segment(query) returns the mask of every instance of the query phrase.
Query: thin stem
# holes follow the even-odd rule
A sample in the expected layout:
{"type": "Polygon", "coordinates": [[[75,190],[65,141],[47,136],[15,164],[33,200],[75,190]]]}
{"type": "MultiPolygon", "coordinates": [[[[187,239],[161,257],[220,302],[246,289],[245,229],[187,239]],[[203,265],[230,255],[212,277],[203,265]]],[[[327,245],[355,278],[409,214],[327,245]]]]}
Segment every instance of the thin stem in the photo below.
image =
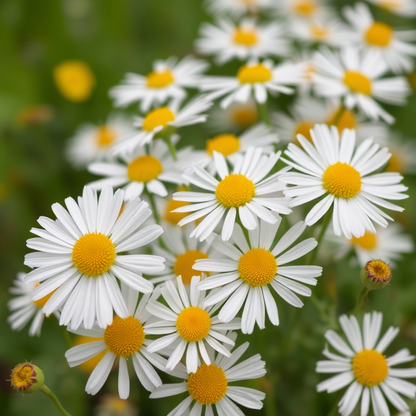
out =
{"type": "Polygon", "coordinates": [[[260,103],[256,102],[257,106],[258,113],[259,117],[266,125],[270,127],[271,125],[269,117],[267,101],[264,103],[260,103]]]}
{"type": "Polygon", "coordinates": [[[174,161],[176,161],[178,160],[175,147],[171,140],[171,136],[170,136],[166,138],[166,141],[168,145],[169,149],[170,152],[174,161]]]}
{"type": "Polygon", "coordinates": [[[338,401],[339,400],[335,401],[334,405],[328,414],[328,416],[335,416],[339,414],[338,408],[339,410],[338,401]]]}
{"type": "Polygon", "coordinates": [[[353,311],[354,316],[356,314],[362,310],[365,305],[366,301],[368,297],[369,290],[368,288],[364,286],[358,298],[356,306],[353,311]]]}
{"type": "Polygon", "coordinates": [[[332,215],[331,211],[328,211],[325,215],[320,232],[317,238],[318,245],[317,246],[310,254],[308,258],[307,263],[308,265],[313,264],[316,258],[318,251],[319,250],[321,241],[322,241],[327,229],[331,219],[332,215]]]}
{"type": "Polygon", "coordinates": [[[41,391],[49,397],[53,402],[59,411],[65,416],[71,416],[71,414],[64,409],[64,408],[54,393],[45,385],[43,385],[41,389],[41,391]]]}
{"type": "Polygon", "coordinates": [[[346,110],[346,108],[344,104],[342,102],[341,105],[336,114],[331,124],[334,126],[338,127],[339,122],[340,122],[343,115],[346,110]]]}
{"type": "Polygon", "coordinates": [[[157,224],[160,224],[160,219],[159,215],[154,198],[154,196],[153,194],[149,192],[147,188],[145,188],[145,192],[147,195],[149,199],[150,203],[154,218],[157,224]]]}

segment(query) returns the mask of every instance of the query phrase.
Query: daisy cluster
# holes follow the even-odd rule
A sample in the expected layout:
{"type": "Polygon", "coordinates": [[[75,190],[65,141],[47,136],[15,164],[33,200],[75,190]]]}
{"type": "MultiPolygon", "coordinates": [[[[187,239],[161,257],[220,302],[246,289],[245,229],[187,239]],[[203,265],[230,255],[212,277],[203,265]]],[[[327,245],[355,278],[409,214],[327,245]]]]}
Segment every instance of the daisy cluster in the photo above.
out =
{"type": "MultiPolygon", "coordinates": [[[[114,368],[118,368],[118,392],[121,400],[130,397],[131,365],[138,380],[154,399],[182,394],[184,398],[168,415],[244,415],[239,406],[261,410],[266,393],[237,383],[266,376],[266,364],[258,354],[240,361],[249,344],[236,342],[238,332],[249,335],[281,322],[278,306],[283,302],[300,309],[323,273],[318,248],[326,244],[336,260],[348,255],[364,269],[363,301],[369,290],[386,285],[391,277],[390,270],[401,255],[413,251],[413,244],[400,225],[388,225],[404,209],[400,201],[408,198],[402,175],[415,172],[412,143],[405,149],[389,128],[396,120],[383,105],[405,105],[411,89],[405,75],[414,69],[416,31],[398,29],[378,20],[369,5],[360,2],[337,11],[339,4],[318,0],[206,0],[206,7],[213,17],[210,23],[202,23],[195,47],[197,53],[211,58],[210,62],[191,56],[156,61],[145,76],[129,72],[109,93],[117,109],[134,108],[135,117],[113,113],[102,126],[84,125],[68,144],[67,158],[77,168],[84,168],[98,177],[84,187],[82,196],[51,205],[55,218],[40,217],[26,245],[32,250],[24,259],[31,272],[18,274],[10,304],[10,326],[19,330],[33,318],[29,334],[39,336],[43,319],[54,314],[65,329],[81,340],[64,354],[70,367],[91,365],[85,392],[94,395],[101,390],[114,368]],[[182,145],[181,138],[188,125],[203,125],[201,139],[182,145]],[[208,75],[212,65],[222,68],[225,63],[224,75],[208,75]],[[280,98],[280,94],[294,97],[290,104],[280,98]]],[[[389,416],[391,406],[409,416],[409,404],[401,396],[414,399],[416,386],[403,379],[416,377],[416,368],[391,368],[415,360],[406,348],[387,358],[384,353],[399,331],[392,327],[381,337],[382,313],[374,312],[362,316],[361,303],[350,316],[342,315],[335,327],[326,330],[325,361],[317,362],[316,372],[336,374],[318,384],[317,392],[347,388],[338,405],[339,415],[351,414],[389,416]]],[[[404,17],[416,14],[414,0],[370,1],[404,17]]]]}

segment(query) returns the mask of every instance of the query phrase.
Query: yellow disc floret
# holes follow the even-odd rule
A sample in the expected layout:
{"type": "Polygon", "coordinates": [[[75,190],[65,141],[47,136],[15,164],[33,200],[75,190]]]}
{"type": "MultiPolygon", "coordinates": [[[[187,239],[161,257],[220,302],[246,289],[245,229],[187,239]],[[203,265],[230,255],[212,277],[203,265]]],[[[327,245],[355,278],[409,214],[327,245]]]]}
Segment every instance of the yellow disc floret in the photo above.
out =
{"type": "Polygon", "coordinates": [[[104,341],[108,349],[117,356],[121,356],[126,358],[131,356],[140,350],[145,340],[145,336],[142,324],[135,318],[131,316],[123,318],[115,316],[111,325],[107,327],[104,333],[104,341]]]}
{"type": "Polygon", "coordinates": [[[253,287],[264,286],[269,284],[273,280],[277,273],[278,266],[275,258],[271,252],[263,248],[253,248],[241,256],[238,265],[238,271],[240,276],[243,281],[253,287]]]}
{"type": "Polygon", "coordinates": [[[374,22],[366,32],[365,37],[366,42],[371,45],[381,47],[385,47],[389,46],[393,35],[393,31],[392,27],[384,23],[380,22],[374,22]]]}
{"type": "Polygon", "coordinates": [[[237,28],[234,34],[234,38],[233,39],[235,43],[249,47],[254,45],[257,44],[258,40],[258,36],[256,31],[252,29],[244,28],[241,27],[237,28]]]}
{"type": "Polygon", "coordinates": [[[171,122],[175,120],[175,116],[170,109],[166,107],[162,107],[152,111],[147,114],[142,125],[142,129],[151,133],[156,127],[161,126],[164,128],[171,122]]]}
{"type": "Polygon", "coordinates": [[[294,3],[293,9],[296,13],[304,16],[308,16],[312,15],[315,11],[316,7],[315,1],[311,0],[301,0],[294,3]]]}
{"type": "Polygon", "coordinates": [[[362,184],[360,173],[353,167],[346,163],[337,162],[326,169],[323,176],[323,187],[330,193],[340,198],[349,199],[355,197],[360,192],[362,184]]]}
{"type": "MultiPolygon", "coordinates": [[[[40,309],[42,309],[46,303],[51,297],[55,292],[58,289],[56,289],[54,290],[45,296],[38,300],[33,300],[33,303],[40,309]]],[[[35,287],[37,287],[41,284],[36,282],[35,287]]]]}
{"type": "Polygon", "coordinates": [[[325,38],[328,34],[328,32],[324,27],[316,25],[312,25],[310,28],[310,29],[312,36],[318,39],[320,39],[325,38]]]}
{"type": "Polygon", "coordinates": [[[327,122],[328,125],[333,125],[337,118],[338,118],[338,120],[336,126],[339,132],[340,132],[341,134],[344,129],[355,129],[357,125],[357,120],[354,114],[351,110],[343,109],[342,111],[341,117],[338,117],[338,116],[340,109],[337,109],[336,111],[332,113],[327,122]]]}
{"type": "Polygon", "coordinates": [[[230,134],[222,134],[210,139],[208,139],[206,145],[206,150],[209,155],[213,157],[213,152],[216,151],[220,153],[225,157],[226,157],[236,152],[240,149],[240,142],[239,138],[234,135],[230,134]]]}
{"type": "Polygon", "coordinates": [[[402,173],[404,172],[405,162],[403,156],[397,152],[390,149],[391,155],[386,168],[385,171],[388,172],[395,172],[402,173]]]}
{"type": "Polygon", "coordinates": [[[249,105],[234,105],[231,111],[231,119],[233,123],[242,128],[246,128],[254,124],[258,121],[257,109],[253,106],[249,105]]]}
{"type": "Polygon", "coordinates": [[[148,155],[136,157],[128,166],[127,175],[130,181],[134,181],[146,183],[157,178],[163,171],[162,165],[158,159],[152,156],[148,155]]]}
{"type": "Polygon", "coordinates": [[[18,366],[13,370],[11,375],[12,379],[11,380],[13,387],[19,390],[25,390],[31,387],[34,381],[36,374],[33,369],[31,365],[27,363],[18,366]]]}
{"type": "Polygon", "coordinates": [[[363,236],[358,238],[356,237],[352,237],[350,241],[351,241],[351,243],[360,247],[365,250],[373,250],[376,248],[377,244],[377,238],[375,234],[367,230],[363,236]]]}
{"type": "Polygon", "coordinates": [[[185,341],[190,342],[195,342],[200,341],[207,337],[211,327],[211,321],[210,317],[206,311],[198,307],[191,306],[183,310],[178,316],[176,323],[176,327],[179,334],[185,341]]]}
{"type": "Polygon", "coordinates": [[[352,362],[354,376],[358,382],[368,387],[376,386],[383,382],[387,376],[389,370],[386,358],[379,352],[375,350],[363,350],[357,353],[352,362]]]}
{"type": "Polygon", "coordinates": [[[359,93],[366,95],[370,95],[372,91],[372,87],[371,80],[367,77],[359,72],[353,71],[347,71],[344,76],[344,83],[350,90],[354,92],[359,93]]]}
{"type": "Polygon", "coordinates": [[[103,126],[98,127],[96,134],[96,143],[98,147],[107,147],[111,145],[116,139],[117,137],[117,133],[110,127],[105,125],[101,125],[103,126]]]}
{"type": "Polygon", "coordinates": [[[98,276],[108,271],[113,264],[116,256],[115,246],[108,237],[100,233],[90,233],[84,235],[78,239],[73,248],[72,255],[72,260],[75,267],[82,273],[88,276],[98,276]]]}
{"type": "Polygon", "coordinates": [[[308,141],[312,142],[312,137],[310,131],[314,126],[314,123],[306,121],[302,121],[298,123],[294,132],[294,141],[295,143],[299,143],[298,138],[297,140],[297,135],[300,134],[305,137],[308,141]]]}
{"type": "Polygon", "coordinates": [[[177,225],[179,221],[186,217],[189,213],[171,212],[174,210],[181,207],[189,205],[191,203],[184,201],[176,201],[171,198],[167,200],[167,202],[164,213],[164,220],[174,225],[177,225]]]}
{"type": "Polygon", "coordinates": [[[167,71],[159,72],[152,72],[146,76],[146,86],[149,88],[153,88],[160,89],[166,87],[174,82],[174,77],[170,70],[169,72],[167,69],[167,71]]]}
{"type": "Polygon", "coordinates": [[[227,176],[217,185],[216,192],[216,198],[220,204],[227,208],[236,208],[243,206],[251,200],[255,194],[255,187],[252,181],[242,174],[232,174],[227,176]]]}
{"type": "Polygon", "coordinates": [[[203,272],[194,270],[192,268],[196,261],[200,259],[207,259],[208,257],[206,254],[198,250],[189,250],[177,256],[176,260],[173,266],[173,270],[176,276],[181,276],[183,283],[189,285],[193,276],[201,276],[203,272]]]}
{"type": "MultiPolygon", "coordinates": [[[[96,355],[90,359],[82,363],[77,367],[88,374],[90,374],[95,368],[107,352],[104,350],[96,355]]],[[[74,340],[74,346],[90,343],[92,342],[103,341],[103,338],[87,337],[88,336],[77,335],[74,340]]]]}
{"type": "Polygon", "coordinates": [[[272,79],[272,73],[270,69],[261,64],[259,64],[252,66],[244,66],[239,69],[237,76],[238,79],[241,84],[245,84],[266,83],[272,79]]]}
{"type": "Polygon", "coordinates": [[[364,267],[367,277],[376,283],[387,283],[391,280],[392,273],[389,265],[381,260],[370,260],[364,267]]]}
{"type": "Polygon", "coordinates": [[[187,385],[188,383],[188,391],[194,400],[203,405],[211,405],[220,401],[225,395],[227,391],[228,383],[227,379],[223,370],[215,365],[206,365],[204,364],[199,367],[196,373],[191,373],[188,378],[187,385]]]}

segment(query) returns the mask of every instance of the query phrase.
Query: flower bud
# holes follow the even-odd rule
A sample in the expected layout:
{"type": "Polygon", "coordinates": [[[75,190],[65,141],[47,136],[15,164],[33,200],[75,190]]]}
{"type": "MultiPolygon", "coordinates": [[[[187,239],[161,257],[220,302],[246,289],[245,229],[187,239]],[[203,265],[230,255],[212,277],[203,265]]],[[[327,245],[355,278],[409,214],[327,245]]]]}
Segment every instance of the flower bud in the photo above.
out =
{"type": "Polygon", "coordinates": [[[361,279],[364,285],[367,289],[372,290],[380,289],[387,285],[390,281],[392,276],[391,270],[388,264],[387,264],[381,260],[372,260],[367,262],[362,270],[361,275],[361,279]]]}
{"type": "Polygon", "coordinates": [[[17,365],[12,371],[11,376],[11,383],[13,388],[20,391],[25,394],[32,393],[42,388],[44,381],[44,374],[40,368],[30,363],[27,362],[22,364],[17,365]]]}

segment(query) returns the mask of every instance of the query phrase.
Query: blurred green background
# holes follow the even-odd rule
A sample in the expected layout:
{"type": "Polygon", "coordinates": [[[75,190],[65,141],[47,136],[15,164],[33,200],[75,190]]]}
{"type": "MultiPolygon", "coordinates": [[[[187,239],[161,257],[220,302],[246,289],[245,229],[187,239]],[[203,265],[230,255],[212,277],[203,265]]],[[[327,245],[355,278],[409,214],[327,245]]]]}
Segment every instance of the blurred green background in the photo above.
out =
{"type": "MultiPolygon", "coordinates": [[[[54,318],[46,319],[41,338],[29,338],[27,326],[20,332],[12,332],[6,321],[8,313],[6,304],[10,297],[8,290],[18,271],[28,271],[23,265],[26,239],[40,214],[53,217],[50,207],[54,202],[62,202],[68,196],[80,195],[83,185],[94,178],[87,173],[73,170],[64,159],[63,152],[66,141],[82,122],[102,123],[112,109],[108,93],[109,88],[119,83],[126,71],[148,74],[153,60],[190,54],[201,22],[208,19],[199,0],[0,0],[0,268],[0,415],[5,416],[51,416],[59,413],[42,393],[24,396],[10,389],[10,369],[24,360],[32,361],[44,370],[47,385],[54,390],[65,406],[74,415],[92,415],[96,406],[107,393],[117,393],[117,373],[112,375],[100,394],[92,398],[83,391],[88,376],[77,369],[69,369],[64,354],[66,347],[54,318]],[[52,73],[54,66],[67,59],[79,59],[89,63],[95,75],[97,84],[90,99],[82,103],[72,103],[60,95],[53,82],[52,73]],[[51,113],[50,121],[41,123],[22,122],[22,109],[45,104],[51,113]]],[[[329,414],[339,396],[315,393],[315,385],[324,378],[315,374],[314,368],[324,346],[323,334],[328,326],[306,298],[304,307],[299,313],[282,302],[278,303],[282,323],[278,329],[269,325],[265,331],[256,331],[251,337],[239,336],[238,341],[251,340],[250,353],[260,352],[267,362],[268,377],[247,384],[268,391],[264,409],[260,411],[245,410],[246,415],[289,416],[320,416],[329,414]]],[[[401,336],[394,342],[392,352],[406,345],[416,354],[416,260],[414,255],[407,255],[395,272],[392,284],[385,290],[371,294],[371,308],[385,313],[384,330],[390,323],[402,327],[401,336]]],[[[332,314],[351,311],[361,288],[358,268],[350,268],[348,260],[327,265],[325,276],[317,286],[317,297],[329,299],[328,306],[332,314]]],[[[131,401],[136,409],[132,414],[150,416],[166,415],[183,397],[151,401],[136,378],[132,376],[131,401]]],[[[413,95],[406,108],[390,109],[397,118],[396,129],[410,137],[416,136],[415,123],[416,100],[413,95]]],[[[415,236],[415,178],[405,178],[411,197],[403,203],[407,210],[398,219],[415,236]]],[[[210,134],[200,127],[184,129],[185,142],[201,146],[210,134]]],[[[404,22],[398,18],[390,18],[395,22],[404,22]]]]}

